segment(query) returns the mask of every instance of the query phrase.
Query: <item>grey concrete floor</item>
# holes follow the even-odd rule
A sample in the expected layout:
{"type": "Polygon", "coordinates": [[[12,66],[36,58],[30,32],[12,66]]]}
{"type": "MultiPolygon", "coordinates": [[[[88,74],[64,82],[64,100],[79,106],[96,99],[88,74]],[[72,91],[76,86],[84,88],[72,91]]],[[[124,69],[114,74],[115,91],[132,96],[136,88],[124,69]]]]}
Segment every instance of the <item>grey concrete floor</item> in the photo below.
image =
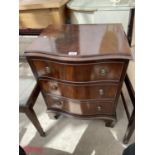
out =
{"type": "MultiPolygon", "coordinates": [[[[58,120],[56,120],[49,118],[46,112],[46,107],[43,99],[41,93],[38,98],[34,107],[40,122],[43,128],[47,134],[47,136],[43,138],[41,137],[28,119],[24,114],[20,114],[19,121],[20,132],[19,135],[19,144],[26,149],[26,147],[29,148],[29,155],[43,154],[44,155],[121,155],[123,150],[128,146],[122,143],[123,137],[125,133],[128,121],[123,106],[121,98],[119,100],[117,108],[117,118],[118,120],[114,128],[109,128],[105,127],[104,121],[100,120],[81,120],[72,118],[68,118],[62,115],[58,120]],[[40,149],[40,152],[35,151],[35,149],[40,149]]],[[[20,74],[20,78],[26,78],[27,76],[31,77],[32,73],[30,69],[28,64],[21,62],[19,68],[20,74]]],[[[132,80],[134,86],[134,61],[132,61],[129,66],[128,71],[132,80]]],[[[128,104],[131,112],[132,109],[131,102],[126,91],[125,87],[122,87],[126,93],[125,97],[126,96],[128,104]]],[[[130,141],[128,145],[134,142],[134,133],[130,141]]],[[[23,88],[26,84],[26,81],[23,86],[23,88]]]]}

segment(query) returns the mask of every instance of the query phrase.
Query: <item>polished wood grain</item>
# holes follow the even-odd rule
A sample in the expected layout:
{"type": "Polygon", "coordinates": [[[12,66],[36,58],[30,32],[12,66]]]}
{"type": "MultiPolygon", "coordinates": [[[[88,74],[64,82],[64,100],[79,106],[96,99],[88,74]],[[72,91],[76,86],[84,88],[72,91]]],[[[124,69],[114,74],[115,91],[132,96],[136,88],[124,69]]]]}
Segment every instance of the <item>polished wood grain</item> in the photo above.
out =
{"type": "Polygon", "coordinates": [[[31,64],[32,62],[36,72],[36,73],[38,76],[39,77],[49,77],[65,81],[82,82],[94,81],[98,80],[99,81],[119,81],[120,79],[123,68],[124,62],[114,62],[116,61],[110,62],[92,63],[88,63],[76,64],[55,62],[47,60],[38,59],[31,59],[31,64]]]}
{"type": "Polygon", "coordinates": [[[34,53],[39,54],[38,56],[44,56],[45,54],[50,58],[58,60],[58,59],[65,60],[65,56],[68,61],[78,61],[82,56],[82,60],[87,60],[89,57],[91,60],[100,59],[104,59],[111,58],[116,59],[114,58],[130,59],[132,58],[129,46],[124,32],[121,24],[102,24],[98,25],[96,24],[92,24],[90,25],[69,25],[51,26],[53,25],[48,26],[48,28],[43,31],[36,41],[35,40],[26,51],[26,55],[31,55],[32,57],[34,53]],[[71,59],[68,58],[70,57],[71,59]]]}
{"type": "Polygon", "coordinates": [[[43,91],[44,92],[48,94],[53,94],[58,96],[62,96],[67,98],[83,100],[92,99],[96,99],[113,100],[115,99],[118,85],[116,84],[106,84],[102,83],[94,84],[70,84],[48,80],[41,80],[43,79],[39,80],[40,85],[43,91]]]}
{"type": "Polygon", "coordinates": [[[116,123],[116,109],[122,86],[126,73],[129,61],[132,57],[129,45],[128,44],[126,36],[120,24],[94,24],[88,25],[63,25],[55,27],[51,25],[41,33],[41,34],[30,46],[26,51],[25,54],[37,81],[38,81],[48,109],[50,111],[61,114],[66,114],[74,117],[83,118],[100,118],[106,120],[106,126],[111,127],[116,123]]]}
{"type": "Polygon", "coordinates": [[[91,115],[104,114],[102,113],[112,115],[114,112],[114,106],[113,102],[107,101],[106,102],[97,100],[95,101],[88,101],[90,102],[85,101],[73,100],[66,99],[59,97],[52,96],[50,95],[46,95],[45,97],[48,105],[48,109],[51,109],[49,108],[60,110],[68,113],[80,115],[91,115]]]}

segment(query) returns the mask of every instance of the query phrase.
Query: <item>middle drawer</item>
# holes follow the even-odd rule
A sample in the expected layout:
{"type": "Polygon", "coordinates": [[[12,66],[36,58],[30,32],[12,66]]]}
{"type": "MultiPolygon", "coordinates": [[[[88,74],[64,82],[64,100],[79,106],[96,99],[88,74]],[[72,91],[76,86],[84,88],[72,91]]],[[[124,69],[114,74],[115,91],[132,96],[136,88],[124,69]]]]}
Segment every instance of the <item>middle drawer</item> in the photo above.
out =
{"type": "Polygon", "coordinates": [[[62,96],[67,98],[83,100],[90,99],[112,99],[112,100],[116,97],[118,84],[106,84],[102,83],[96,84],[71,84],[65,83],[49,80],[44,79],[40,79],[39,82],[40,86],[44,93],[49,94],[57,95],[58,96],[62,96]]]}

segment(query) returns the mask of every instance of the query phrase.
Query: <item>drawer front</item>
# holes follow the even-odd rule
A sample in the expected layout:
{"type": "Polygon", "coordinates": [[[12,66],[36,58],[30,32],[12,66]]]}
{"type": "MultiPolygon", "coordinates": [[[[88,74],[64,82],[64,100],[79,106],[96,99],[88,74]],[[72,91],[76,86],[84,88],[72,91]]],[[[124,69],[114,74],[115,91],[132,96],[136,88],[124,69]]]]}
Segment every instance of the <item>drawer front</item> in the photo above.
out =
{"type": "Polygon", "coordinates": [[[78,82],[97,81],[101,80],[105,81],[106,80],[117,81],[117,83],[120,79],[123,68],[123,62],[110,62],[98,63],[80,64],[64,64],[50,61],[38,60],[35,59],[31,60],[31,61],[39,77],[50,77],[61,80],[66,81],[78,82]]]}
{"type": "Polygon", "coordinates": [[[79,85],[63,83],[49,80],[39,80],[40,85],[43,91],[44,92],[46,93],[55,95],[60,96],[67,97],[65,98],[78,99],[82,100],[89,99],[114,99],[116,95],[118,86],[117,84],[105,84],[101,83],[97,84],[77,84],[79,85]]]}
{"type": "Polygon", "coordinates": [[[114,104],[113,102],[109,102],[97,101],[85,102],[81,102],[77,100],[69,100],[55,97],[50,95],[46,95],[45,98],[49,109],[55,110],[59,110],[65,112],[80,115],[92,115],[103,114],[112,115],[114,112],[114,104]]]}

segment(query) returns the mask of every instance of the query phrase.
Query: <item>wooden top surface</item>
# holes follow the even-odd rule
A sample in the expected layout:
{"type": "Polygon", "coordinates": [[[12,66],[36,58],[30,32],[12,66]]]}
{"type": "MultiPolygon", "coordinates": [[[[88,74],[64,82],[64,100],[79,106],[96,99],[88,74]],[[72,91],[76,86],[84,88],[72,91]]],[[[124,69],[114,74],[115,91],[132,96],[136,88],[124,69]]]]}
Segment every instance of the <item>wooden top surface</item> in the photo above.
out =
{"type": "Polygon", "coordinates": [[[20,0],[19,3],[19,10],[23,10],[36,9],[51,8],[59,8],[68,2],[70,0],[20,0]]]}
{"type": "Polygon", "coordinates": [[[123,30],[123,28],[121,24],[85,24],[81,25],[63,25],[59,27],[55,27],[51,25],[46,28],[41,34],[29,47],[26,51],[25,54],[31,56],[45,56],[56,59],[67,60],[73,60],[77,61],[83,59],[118,59],[132,59],[130,48],[125,34],[123,30]]]}

